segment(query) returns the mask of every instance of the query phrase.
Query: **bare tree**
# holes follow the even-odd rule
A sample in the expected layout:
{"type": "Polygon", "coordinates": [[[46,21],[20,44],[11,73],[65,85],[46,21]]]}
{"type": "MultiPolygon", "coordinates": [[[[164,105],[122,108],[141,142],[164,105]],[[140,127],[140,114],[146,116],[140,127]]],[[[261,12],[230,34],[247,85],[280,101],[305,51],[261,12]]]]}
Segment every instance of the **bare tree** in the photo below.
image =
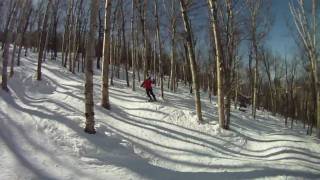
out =
{"type": "Polygon", "coordinates": [[[59,23],[62,16],[61,13],[62,5],[61,0],[56,0],[52,5],[51,23],[51,27],[49,32],[49,36],[48,49],[51,50],[51,59],[55,61],[58,55],[59,35],[58,33],[59,23]]]}
{"type": "MultiPolygon", "coordinates": [[[[72,58],[74,54],[73,49],[73,39],[75,24],[75,13],[74,11],[76,4],[75,0],[71,0],[71,6],[70,23],[68,24],[69,28],[68,26],[69,33],[67,34],[70,36],[66,38],[68,38],[68,42],[67,46],[69,53],[67,57],[66,55],[66,59],[68,59],[69,67],[69,71],[72,72],[72,58]]],[[[67,60],[66,61],[67,63],[67,60]]]]}
{"type": "Polygon", "coordinates": [[[125,18],[124,9],[124,5],[123,1],[125,0],[121,0],[121,7],[120,11],[122,19],[122,35],[123,47],[123,51],[125,51],[121,54],[122,60],[125,59],[125,70],[126,84],[128,88],[130,86],[129,82],[128,67],[129,66],[128,53],[127,54],[129,47],[125,46],[127,45],[125,33],[125,18]]]}
{"type": "Polygon", "coordinates": [[[132,38],[131,40],[132,45],[131,49],[132,53],[131,57],[132,63],[132,90],[135,91],[135,82],[136,66],[136,62],[135,55],[136,57],[135,40],[135,34],[134,29],[135,15],[134,10],[135,4],[135,0],[132,0],[131,8],[132,12],[131,21],[131,34],[132,38]]]}
{"type": "Polygon", "coordinates": [[[38,52],[39,50],[39,46],[41,39],[42,27],[44,19],[45,13],[47,2],[46,0],[42,0],[37,4],[36,15],[36,23],[37,25],[36,30],[37,28],[36,33],[37,35],[33,41],[33,46],[35,46],[34,51],[34,52],[38,52]]]}
{"type": "Polygon", "coordinates": [[[95,134],[96,132],[95,128],[94,127],[95,124],[94,119],[94,112],[93,91],[93,63],[95,40],[95,36],[97,25],[97,13],[99,9],[99,1],[97,0],[91,0],[90,11],[91,9],[90,20],[90,26],[88,40],[87,45],[86,49],[87,49],[86,53],[85,78],[85,115],[86,119],[85,126],[86,124],[84,131],[87,133],[91,134],[95,134]]]}
{"type": "Polygon", "coordinates": [[[267,77],[268,81],[269,90],[270,96],[270,100],[269,98],[267,99],[271,101],[271,108],[270,110],[272,111],[273,115],[275,115],[277,110],[276,95],[277,97],[276,90],[276,84],[273,83],[275,78],[277,78],[276,73],[277,69],[276,68],[277,64],[275,61],[276,58],[272,56],[271,52],[267,51],[268,50],[263,50],[261,53],[261,57],[267,77]],[[274,74],[271,73],[274,72],[274,74]]]}
{"type": "Polygon", "coordinates": [[[169,18],[170,24],[170,28],[168,28],[171,35],[170,39],[171,43],[171,48],[170,67],[170,75],[168,83],[169,88],[171,91],[175,91],[175,77],[176,71],[175,73],[176,59],[176,48],[177,44],[176,40],[177,28],[177,24],[178,16],[177,12],[178,12],[177,8],[177,4],[175,0],[170,0],[172,1],[165,1],[163,2],[164,6],[164,8],[166,11],[169,18]]]}
{"type": "Polygon", "coordinates": [[[71,32],[70,25],[71,21],[72,5],[72,1],[74,0],[69,0],[68,3],[68,7],[66,20],[65,25],[63,38],[62,49],[62,64],[65,68],[67,64],[67,60],[69,52],[68,46],[69,38],[71,32]]]}
{"type": "Polygon", "coordinates": [[[142,57],[143,61],[143,71],[144,79],[146,79],[148,71],[147,56],[147,41],[146,24],[146,18],[147,4],[147,0],[139,0],[139,4],[137,3],[135,4],[139,7],[138,8],[140,18],[142,34],[143,42],[143,53],[142,57]]]}
{"type": "Polygon", "coordinates": [[[17,46],[17,42],[20,37],[20,30],[22,25],[21,21],[24,17],[25,15],[23,11],[22,10],[24,7],[26,2],[25,2],[22,4],[18,1],[17,13],[19,14],[18,17],[14,18],[13,21],[15,24],[13,25],[14,29],[12,31],[13,37],[12,35],[13,43],[13,49],[11,57],[10,66],[10,72],[9,77],[12,77],[14,73],[14,63],[15,57],[17,46]]]}
{"type": "Polygon", "coordinates": [[[73,44],[73,49],[74,55],[72,61],[72,73],[75,73],[76,63],[77,61],[78,63],[78,72],[79,70],[79,52],[81,41],[81,26],[82,20],[80,19],[84,18],[82,16],[82,12],[81,12],[83,8],[83,0],[81,0],[78,2],[77,9],[76,18],[74,26],[73,44]]]}
{"type": "Polygon", "coordinates": [[[14,27],[15,22],[14,21],[17,15],[17,11],[18,1],[15,0],[10,2],[8,13],[6,24],[5,34],[6,36],[4,43],[3,61],[2,72],[2,80],[1,85],[3,90],[8,91],[9,91],[7,84],[8,77],[7,73],[7,69],[9,58],[9,49],[12,36],[12,33],[11,33],[14,27]]]}
{"type": "Polygon", "coordinates": [[[155,10],[156,24],[156,37],[158,44],[159,52],[158,56],[159,62],[159,70],[160,82],[160,86],[162,100],[164,98],[164,94],[163,81],[163,70],[162,50],[161,38],[160,31],[160,20],[158,10],[158,0],[155,0],[154,2],[155,6],[155,10]]]}
{"type": "MultiPolygon", "coordinates": [[[[13,19],[15,19],[17,15],[18,11],[17,13],[17,7],[19,4],[18,0],[12,0],[11,2],[10,0],[8,7],[6,20],[4,28],[4,38],[2,46],[3,51],[4,50],[6,42],[9,37],[8,33],[12,33],[10,32],[13,30],[14,26],[13,24],[12,27],[12,29],[11,28],[10,30],[10,26],[11,24],[9,23],[13,22],[13,19]]],[[[12,38],[11,36],[10,38],[12,38]]],[[[11,35],[12,37],[12,34],[11,35]]],[[[4,54],[3,55],[4,57],[4,54]]]]}
{"type": "Polygon", "coordinates": [[[14,73],[14,63],[16,51],[16,46],[19,45],[18,54],[18,61],[17,63],[19,66],[20,62],[20,55],[22,47],[22,40],[26,30],[28,26],[29,17],[30,17],[32,10],[32,5],[30,0],[25,0],[21,7],[20,17],[18,18],[19,24],[17,24],[17,33],[16,38],[14,41],[14,47],[11,59],[10,77],[12,77],[14,73]]]}
{"type": "Polygon", "coordinates": [[[259,53],[258,51],[261,45],[262,41],[266,36],[267,32],[269,31],[272,20],[269,15],[270,13],[270,9],[271,1],[255,0],[246,0],[247,8],[249,13],[248,28],[249,28],[250,52],[249,62],[250,80],[252,83],[252,111],[253,118],[256,118],[256,112],[258,100],[258,90],[259,70],[259,53]],[[252,60],[255,60],[254,74],[252,71],[252,60]]]}
{"type": "Polygon", "coordinates": [[[102,11],[100,8],[98,15],[99,24],[98,33],[98,39],[96,51],[97,59],[96,64],[96,68],[99,69],[100,69],[100,62],[102,61],[100,61],[103,55],[103,41],[104,29],[104,25],[102,15],[103,17],[102,12],[102,11]]]}
{"type": "Polygon", "coordinates": [[[44,51],[45,47],[45,45],[47,34],[47,28],[49,13],[52,1],[53,0],[48,0],[48,3],[46,9],[45,14],[42,25],[42,30],[39,45],[38,63],[37,68],[37,80],[41,81],[41,69],[43,58],[44,51]]]}
{"type": "MultiPolygon", "coordinates": [[[[110,62],[112,66],[111,68],[111,72],[110,85],[113,86],[114,71],[116,63],[117,56],[116,53],[117,48],[117,44],[115,36],[115,33],[112,33],[111,35],[111,39],[110,46],[111,44],[110,51],[110,62]]],[[[112,25],[111,32],[114,32],[116,27],[117,14],[119,6],[120,6],[120,1],[117,1],[116,7],[114,8],[113,15],[112,19],[111,24],[112,25]]]]}
{"type": "Polygon", "coordinates": [[[218,107],[219,123],[220,127],[226,129],[225,125],[224,102],[223,79],[224,81],[223,72],[223,63],[221,55],[221,42],[219,33],[218,22],[218,7],[217,0],[208,0],[208,4],[209,4],[212,22],[212,27],[215,45],[215,50],[217,74],[217,89],[218,103],[218,107]]]}
{"type": "Polygon", "coordinates": [[[293,123],[295,116],[295,103],[296,105],[295,96],[295,81],[297,68],[298,64],[296,59],[294,59],[289,63],[286,57],[285,60],[285,72],[286,90],[286,101],[288,102],[286,106],[286,119],[288,116],[291,117],[291,128],[293,128],[293,123]]]}
{"type": "Polygon", "coordinates": [[[181,12],[184,24],[184,28],[186,35],[187,46],[188,54],[188,58],[190,62],[190,65],[192,74],[192,78],[193,86],[195,90],[195,96],[194,94],[196,110],[198,119],[198,120],[201,124],[203,122],[201,108],[201,103],[199,85],[198,78],[197,65],[195,59],[194,47],[193,45],[191,28],[190,21],[187,13],[188,3],[189,2],[190,4],[190,1],[182,0],[180,0],[181,10],[181,12]]]}
{"type": "Polygon", "coordinates": [[[236,69],[236,63],[237,49],[238,47],[240,42],[239,33],[239,28],[237,28],[236,23],[236,16],[240,16],[236,12],[235,8],[237,4],[234,1],[230,0],[225,0],[226,11],[225,30],[226,37],[224,39],[226,40],[225,47],[225,53],[224,55],[225,57],[223,61],[224,75],[225,80],[224,84],[223,91],[225,91],[226,96],[225,111],[226,117],[225,128],[229,130],[230,119],[231,113],[231,102],[232,96],[236,87],[235,83],[236,69]]]}
{"type": "Polygon", "coordinates": [[[105,13],[104,32],[103,49],[102,76],[102,93],[101,106],[107,109],[110,109],[109,94],[109,76],[108,78],[109,70],[110,50],[110,18],[111,14],[112,0],[106,0],[105,3],[105,13]]]}
{"type": "Polygon", "coordinates": [[[318,79],[318,74],[317,70],[318,66],[317,60],[318,50],[317,34],[318,36],[317,28],[318,18],[317,14],[318,8],[316,0],[312,0],[312,11],[310,17],[305,9],[306,7],[304,0],[296,0],[297,3],[295,5],[292,0],[289,4],[290,9],[296,29],[297,29],[299,38],[302,43],[310,65],[310,73],[313,97],[315,100],[314,107],[316,111],[317,131],[317,137],[320,138],[320,93],[319,88],[320,90],[318,79]]]}
{"type": "Polygon", "coordinates": [[[20,60],[22,48],[24,43],[25,43],[26,39],[25,35],[28,27],[30,23],[30,18],[33,11],[33,9],[31,4],[30,2],[30,6],[26,9],[29,9],[27,10],[25,15],[26,15],[23,24],[24,22],[23,26],[20,39],[17,41],[19,41],[19,45],[17,61],[17,66],[20,66],[20,60]]]}

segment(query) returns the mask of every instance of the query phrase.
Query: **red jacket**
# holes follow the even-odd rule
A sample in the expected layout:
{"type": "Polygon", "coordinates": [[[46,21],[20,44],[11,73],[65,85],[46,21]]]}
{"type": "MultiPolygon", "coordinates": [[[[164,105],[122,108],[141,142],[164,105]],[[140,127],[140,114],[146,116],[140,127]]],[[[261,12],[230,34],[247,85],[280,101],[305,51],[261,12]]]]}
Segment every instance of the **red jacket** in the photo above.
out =
{"type": "Polygon", "coordinates": [[[152,81],[150,79],[146,79],[146,81],[145,79],[141,86],[142,88],[142,86],[146,89],[152,89],[152,81]]]}

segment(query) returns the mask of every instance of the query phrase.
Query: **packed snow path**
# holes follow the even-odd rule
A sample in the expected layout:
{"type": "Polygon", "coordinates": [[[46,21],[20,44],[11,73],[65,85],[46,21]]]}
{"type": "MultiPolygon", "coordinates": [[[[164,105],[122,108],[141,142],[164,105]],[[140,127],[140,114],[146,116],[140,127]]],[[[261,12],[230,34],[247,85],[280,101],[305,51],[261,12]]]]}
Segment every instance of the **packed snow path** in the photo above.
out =
{"type": "MultiPolygon", "coordinates": [[[[258,117],[255,121],[250,117],[250,112],[242,112],[232,109],[231,131],[226,131],[218,129],[215,99],[211,104],[203,94],[203,112],[206,123],[201,125],[196,122],[193,99],[186,88],[179,87],[179,91],[175,93],[166,92],[164,101],[149,104],[143,90],[137,87],[136,93],[126,86],[124,80],[115,79],[115,85],[110,87],[111,112],[99,107],[100,93],[100,74],[97,70],[94,75],[96,135],[89,135],[83,132],[84,114],[83,74],[73,74],[62,68],[59,61],[46,61],[43,65],[43,80],[39,82],[35,80],[36,54],[22,59],[22,65],[16,69],[14,77],[9,81],[10,93],[0,91],[0,180],[20,179],[157,179],[161,180],[170,179],[262,179],[266,178],[283,179],[320,179],[320,141],[307,135],[300,125],[295,124],[293,129],[284,127],[283,119],[272,116],[267,112],[258,111],[258,117]]],[[[156,87],[156,94],[160,93],[156,87]]]]}

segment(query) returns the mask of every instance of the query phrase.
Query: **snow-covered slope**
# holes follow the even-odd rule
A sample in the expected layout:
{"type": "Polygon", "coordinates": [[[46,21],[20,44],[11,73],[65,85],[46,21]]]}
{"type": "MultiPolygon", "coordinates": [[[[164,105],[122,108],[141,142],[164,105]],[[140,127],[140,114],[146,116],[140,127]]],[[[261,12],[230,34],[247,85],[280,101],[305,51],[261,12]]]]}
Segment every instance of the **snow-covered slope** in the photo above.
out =
{"type": "MultiPolygon", "coordinates": [[[[188,92],[187,88],[180,87],[177,93],[166,92],[164,101],[149,104],[142,88],[135,92],[125,86],[125,81],[115,78],[115,85],[110,88],[111,111],[105,110],[99,106],[100,92],[100,72],[96,70],[94,75],[96,135],[89,135],[83,132],[84,114],[83,74],[79,73],[75,75],[62,68],[59,61],[48,61],[43,64],[43,80],[39,82],[35,80],[36,54],[31,54],[28,58],[23,58],[21,67],[16,68],[16,73],[9,83],[10,93],[0,91],[0,180],[25,179],[156,179],[162,180],[169,179],[273,179],[320,179],[320,149],[319,140],[305,135],[305,131],[297,124],[294,129],[285,128],[282,118],[273,117],[267,112],[258,111],[258,118],[253,120],[248,112],[242,112],[232,109],[231,130],[227,131],[218,128],[216,106],[215,100],[212,104],[203,96],[203,112],[206,123],[201,125],[197,124],[192,96],[188,92]]],[[[159,94],[157,87],[154,91],[159,94]]]]}

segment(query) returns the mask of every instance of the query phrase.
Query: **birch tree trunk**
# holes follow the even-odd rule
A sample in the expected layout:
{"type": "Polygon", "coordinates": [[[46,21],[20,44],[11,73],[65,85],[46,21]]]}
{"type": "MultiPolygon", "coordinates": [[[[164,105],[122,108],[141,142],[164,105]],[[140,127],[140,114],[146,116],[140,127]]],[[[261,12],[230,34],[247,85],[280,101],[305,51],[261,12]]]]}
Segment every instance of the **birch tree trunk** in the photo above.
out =
{"type": "Polygon", "coordinates": [[[103,49],[102,68],[102,88],[101,92],[102,92],[101,106],[107,109],[110,109],[109,94],[109,70],[110,50],[110,20],[111,12],[112,0],[106,0],[105,3],[105,17],[104,30],[103,49]]]}
{"type": "Polygon", "coordinates": [[[217,0],[208,0],[208,2],[210,9],[212,21],[212,28],[214,36],[215,45],[215,49],[216,53],[215,52],[216,57],[217,85],[218,106],[219,124],[221,128],[225,129],[226,127],[225,128],[224,100],[223,81],[223,64],[221,56],[221,44],[219,32],[218,27],[217,16],[218,18],[217,5],[217,0]]]}
{"type": "Polygon", "coordinates": [[[203,122],[201,109],[201,102],[200,95],[198,78],[197,69],[197,65],[195,59],[194,49],[192,39],[191,28],[189,19],[187,13],[186,8],[187,10],[187,5],[185,0],[180,0],[181,10],[183,20],[184,24],[184,29],[186,33],[187,37],[187,42],[188,56],[190,63],[191,68],[193,85],[195,92],[194,99],[195,97],[195,105],[198,119],[199,123],[202,123],[203,122]]]}
{"type": "Polygon", "coordinates": [[[90,26],[88,39],[86,50],[86,54],[85,63],[86,61],[85,70],[85,115],[86,119],[84,132],[91,134],[95,134],[96,132],[95,128],[94,127],[95,124],[94,119],[94,112],[93,91],[93,60],[95,56],[94,50],[95,46],[95,36],[97,25],[96,18],[97,20],[97,15],[99,7],[99,1],[97,0],[91,0],[90,9],[91,9],[90,18],[90,26]]]}
{"type": "Polygon", "coordinates": [[[317,0],[312,0],[312,12],[310,20],[305,10],[306,6],[303,0],[298,0],[298,6],[293,5],[291,1],[289,4],[290,10],[293,17],[296,28],[298,32],[298,35],[302,43],[310,64],[310,70],[311,83],[313,98],[315,99],[314,104],[314,108],[316,112],[316,119],[317,137],[320,138],[320,90],[318,79],[318,61],[317,34],[317,21],[318,23],[317,14],[317,0]]]}

